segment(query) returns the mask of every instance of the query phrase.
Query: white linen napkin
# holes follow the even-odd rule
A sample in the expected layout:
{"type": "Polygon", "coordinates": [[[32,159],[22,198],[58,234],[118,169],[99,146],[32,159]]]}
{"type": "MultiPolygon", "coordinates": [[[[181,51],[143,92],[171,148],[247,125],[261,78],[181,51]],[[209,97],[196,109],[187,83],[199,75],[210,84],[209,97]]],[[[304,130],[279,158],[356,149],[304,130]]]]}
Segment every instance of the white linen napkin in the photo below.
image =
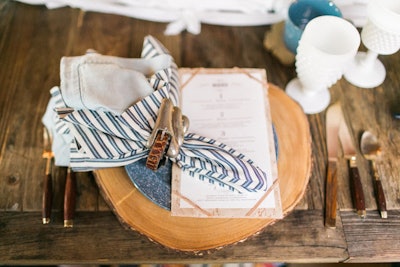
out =
{"type": "Polygon", "coordinates": [[[147,59],[125,58],[110,56],[106,56],[91,52],[83,56],[73,57],[63,57],[61,61],[61,88],[63,99],[68,106],[75,109],[88,109],[100,111],[109,111],[119,115],[139,100],[152,93],[155,90],[149,85],[148,77],[161,70],[169,67],[172,62],[171,56],[166,54],[147,59]]]}

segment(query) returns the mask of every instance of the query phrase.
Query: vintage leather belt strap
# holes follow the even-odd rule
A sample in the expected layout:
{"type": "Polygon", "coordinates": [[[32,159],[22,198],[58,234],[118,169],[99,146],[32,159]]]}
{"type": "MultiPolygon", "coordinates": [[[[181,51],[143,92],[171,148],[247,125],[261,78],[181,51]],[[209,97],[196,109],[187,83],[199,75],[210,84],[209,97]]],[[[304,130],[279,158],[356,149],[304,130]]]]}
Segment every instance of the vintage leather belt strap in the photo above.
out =
{"type": "Polygon", "coordinates": [[[188,131],[189,122],[188,118],[182,115],[181,111],[178,107],[174,107],[172,101],[165,97],[162,101],[156,122],[152,132],[146,144],[150,151],[146,162],[146,166],[151,169],[154,170],[158,169],[160,162],[165,158],[165,154],[170,158],[175,158],[178,156],[180,148],[184,140],[184,134],[188,131]]]}

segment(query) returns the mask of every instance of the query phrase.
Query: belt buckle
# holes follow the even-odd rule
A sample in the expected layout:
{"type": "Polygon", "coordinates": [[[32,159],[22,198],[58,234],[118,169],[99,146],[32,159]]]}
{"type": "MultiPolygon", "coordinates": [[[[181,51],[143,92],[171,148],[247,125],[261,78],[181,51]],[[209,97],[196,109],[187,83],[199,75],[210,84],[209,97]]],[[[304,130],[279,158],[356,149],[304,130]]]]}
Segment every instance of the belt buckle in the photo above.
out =
{"type": "Polygon", "coordinates": [[[174,106],[172,102],[169,98],[163,98],[153,130],[146,144],[146,146],[150,151],[146,161],[146,167],[153,170],[157,170],[165,160],[165,156],[171,158],[175,158],[179,155],[179,150],[184,140],[184,135],[187,131],[189,126],[189,121],[187,117],[183,115],[179,107],[174,106]]]}

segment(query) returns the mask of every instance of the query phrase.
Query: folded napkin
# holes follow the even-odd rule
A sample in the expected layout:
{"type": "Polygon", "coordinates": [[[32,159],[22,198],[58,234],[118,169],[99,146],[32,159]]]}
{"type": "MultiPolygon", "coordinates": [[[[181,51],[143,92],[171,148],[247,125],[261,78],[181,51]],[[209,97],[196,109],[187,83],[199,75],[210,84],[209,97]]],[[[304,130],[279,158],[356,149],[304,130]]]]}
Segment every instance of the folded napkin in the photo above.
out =
{"type": "Polygon", "coordinates": [[[166,69],[172,64],[172,58],[168,55],[159,55],[149,59],[135,59],[106,56],[91,52],[84,56],[76,57],[64,57],[61,61],[61,90],[66,105],[75,109],[88,109],[100,111],[109,111],[119,115],[139,100],[152,93],[154,89],[149,83],[147,78],[160,70],[166,69]]]}
{"type": "MultiPolygon", "coordinates": [[[[154,127],[163,98],[169,98],[175,106],[179,106],[179,80],[177,66],[166,48],[157,40],[151,36],[147,36],[144,41],[141,59],[131,59],[103,56],[96,53],[90,53],[81,57],[62,58],[61,63],[61,86],[52,88],[50,101],[42,122],[51,130],[54,136],[53,148],[56,165],[69,166],[76,171],[87,171],[100,168],[123,166],[147,157],[149,150],[146,143],[154,127]]],[[[177,157],[169,159],[181,168],[188,171],[194,176],[211,180],[234,191],[250,191],[267,190],[267,179],[273,179],[256,166],[246,156],[218,141],[192,133],[186,133],[177,157]]]]}

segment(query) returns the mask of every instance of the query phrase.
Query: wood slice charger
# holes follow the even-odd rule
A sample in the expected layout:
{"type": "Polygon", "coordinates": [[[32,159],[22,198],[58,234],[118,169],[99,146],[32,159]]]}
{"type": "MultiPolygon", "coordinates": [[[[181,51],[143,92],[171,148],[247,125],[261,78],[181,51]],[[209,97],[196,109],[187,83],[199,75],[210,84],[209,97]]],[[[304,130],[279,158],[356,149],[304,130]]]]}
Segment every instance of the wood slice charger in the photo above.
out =
{"type": "MultiPolygon", "coordinates": [[[[97,183],[103,196],[122,224],[145,235],[152,240],[172,249],[195,252],[220,248],[224,246],[242,241],[277,221],[273,219],[207,218],[171,217],[170,212],[158,206],[148,199],[134,186],[123,167],[96,170],[95,175],[97,183]]],[[[272,118],[278,138],[279,149],[278,168],[282,205],[284,216],[290,213],[303,196],[308,183],[311,170],[311,139],[308,121],[300,106],[291,99],[279,88],[269,83],[269,99],[272,118]]]]}

